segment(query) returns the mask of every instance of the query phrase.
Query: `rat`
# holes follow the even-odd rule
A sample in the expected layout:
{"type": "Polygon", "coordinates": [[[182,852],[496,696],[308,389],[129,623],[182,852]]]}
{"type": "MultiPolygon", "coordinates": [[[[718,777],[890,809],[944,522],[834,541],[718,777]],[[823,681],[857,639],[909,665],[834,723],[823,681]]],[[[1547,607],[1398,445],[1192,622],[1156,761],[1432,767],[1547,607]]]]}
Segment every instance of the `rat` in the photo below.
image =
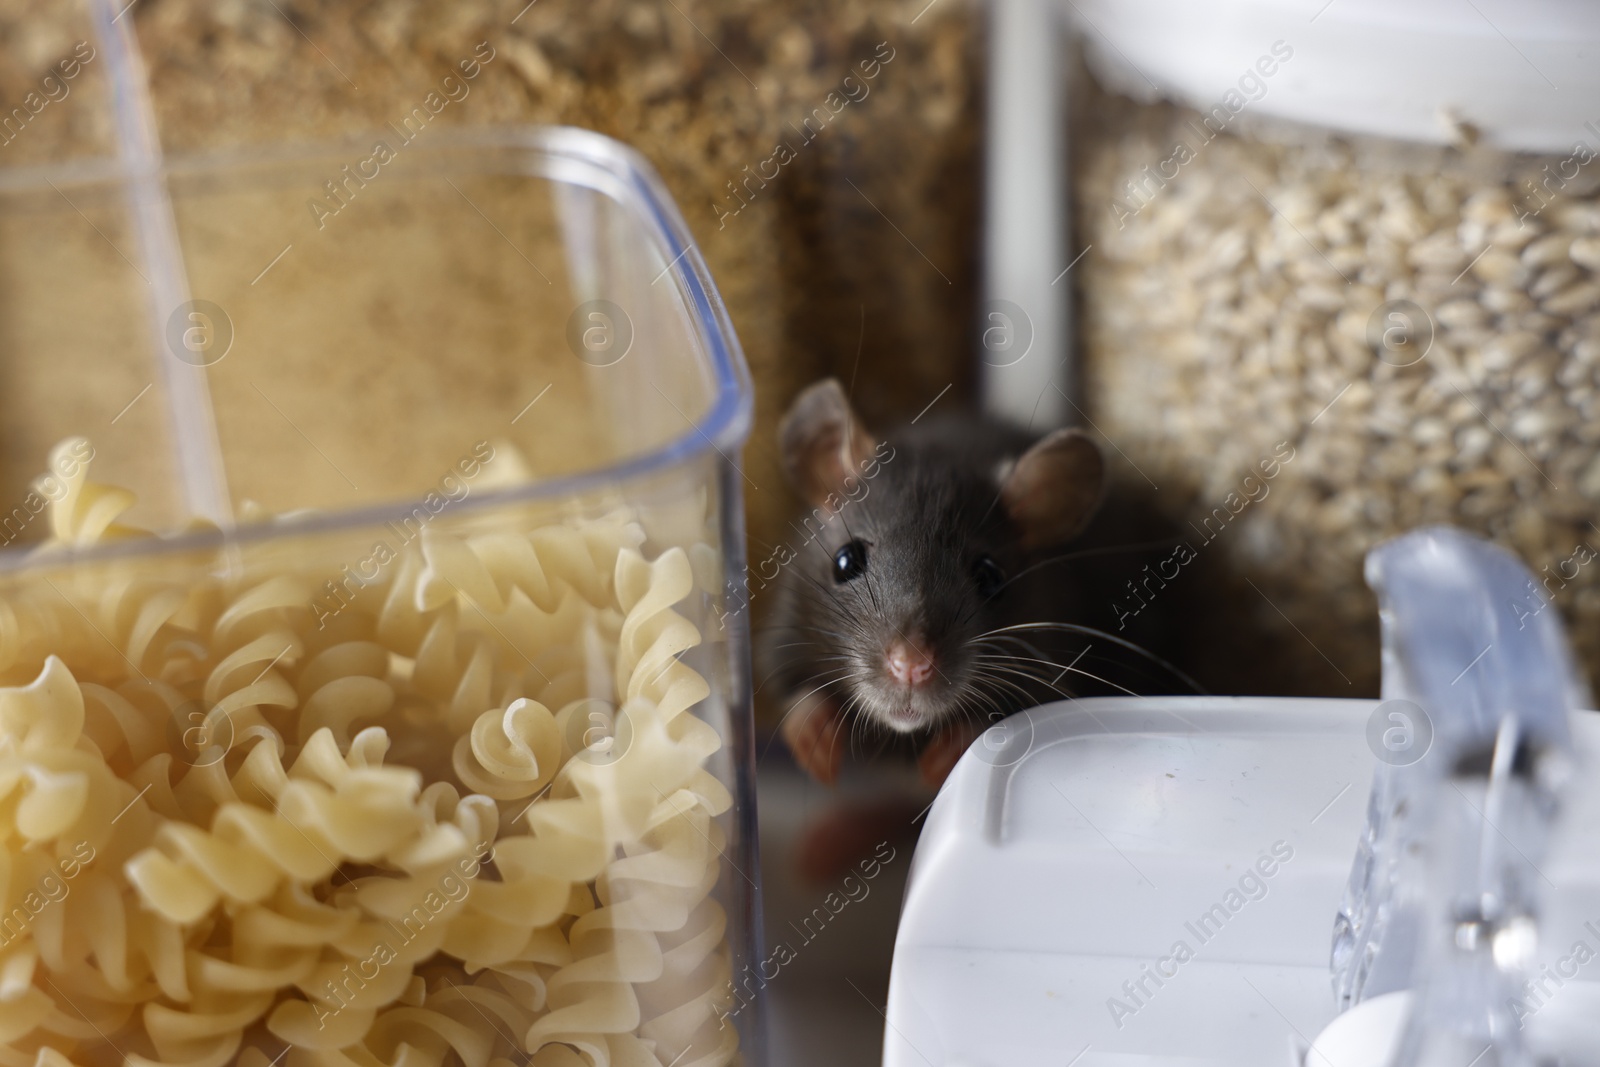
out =
{"type": "Polygon", "coordinates": [[[1064,655],[1041,655],[1040,644],[1061,635],[1051,627],[1082,598],[1069,568],[1051,567],[1049,554],[1085,529],[1106,495],[1106,467],[1099,445],[1079,429],[1062,429],[1040,436],[975,415],[950,416],[900,428],[878,440],[857,417],[838,381],[829,378],[805,389],[792,404],[778,428],[784,473],[810,509],[798,525],[806,542],[782,561],[772,619],[758,647],[763,676],[778,689],[785,714],[779,731],[801,767],[823,783],[835,782],[849,737],[872,732],[920,741],[919,769],[925,781],[936,786],[990,721],[1063,694],[1058,682],[1070,669],[1064,655]]]}

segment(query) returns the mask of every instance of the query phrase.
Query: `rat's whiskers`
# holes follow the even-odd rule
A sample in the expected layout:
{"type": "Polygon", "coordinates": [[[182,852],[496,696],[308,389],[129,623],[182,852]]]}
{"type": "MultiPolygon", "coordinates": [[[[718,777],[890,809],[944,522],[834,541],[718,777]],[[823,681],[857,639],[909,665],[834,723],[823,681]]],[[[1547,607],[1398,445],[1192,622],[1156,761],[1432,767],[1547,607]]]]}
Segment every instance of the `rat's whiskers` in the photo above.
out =
{"type": "Polygon", "coordinates": [[[1030,632],[1063,632],[1095,637],[1109,642],[1132,652],[1159,666],[1199,694],[1207,695],[1205,690],[1187,674],[1163,658],[1137,644],[1100,629],[1079,624],[1056,622],[1036,622],[1015,624],[993,629],[979,635],[979,639],[1030,632]]]}

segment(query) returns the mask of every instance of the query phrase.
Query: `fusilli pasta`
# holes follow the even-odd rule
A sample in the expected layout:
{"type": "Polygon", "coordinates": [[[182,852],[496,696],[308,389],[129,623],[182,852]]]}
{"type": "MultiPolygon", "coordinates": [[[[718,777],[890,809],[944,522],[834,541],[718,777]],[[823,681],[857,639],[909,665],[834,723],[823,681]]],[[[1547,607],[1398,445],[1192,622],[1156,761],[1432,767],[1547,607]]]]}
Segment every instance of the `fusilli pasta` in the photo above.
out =
{"type": "Polygon", "coordinates": [[[720,1067],[737,1059],[737,1033],[719,1020],[731,974],[725,914],[717,899],[731,796],[708,767],[722,739],[693,709],[711,694],[706,679],[683,660],[702,635],[675,607],[716,584],[710,545],[645,554],[646,532],[626,510],[517,531],[479,519],[466,536],[433,525],[384,560],[383,572],[335,612],[314,605],[329,583],[314,565],[245,546],[184,574],[133,561],[53,565],[60,550],[151,535],[121,523],[134,495],[89,481],[85,462],[56,495],[36,579],[24,573],[0,600],[0,1067],[107,1067],[111,1064],[266,1067],[720,1067]]]}

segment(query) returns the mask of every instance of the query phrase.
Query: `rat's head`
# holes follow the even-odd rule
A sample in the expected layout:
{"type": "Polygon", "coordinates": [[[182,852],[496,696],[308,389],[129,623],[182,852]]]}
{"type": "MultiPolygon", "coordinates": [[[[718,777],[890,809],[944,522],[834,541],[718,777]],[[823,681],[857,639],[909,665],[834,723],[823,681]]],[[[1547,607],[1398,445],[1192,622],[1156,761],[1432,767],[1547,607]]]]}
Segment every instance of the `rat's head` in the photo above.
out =
{"type": "Polygon", "coordinates": [[[1006,690],[1003,682],[986,686],[975,663],[975,640],[1004,621],[1020,590],[1007,586],[1037,552],[1070,538],[1089,520],[1101,496],[1104,466],[1097,446],[1077,430],[1063,430],[1009,452],[996,442],[1007,435],[993,429],[964,442],[959,436],[881,443],[857,420],[837,382],[829,379],[803,391],[783,420],[780,437],[786,475],[811,508],[799,531],[806,545],[788,564],[798,632],[784,638],[810,650],[819,685],[827,681],[846,705],[895,732],[921,731],[1006,690]]]}

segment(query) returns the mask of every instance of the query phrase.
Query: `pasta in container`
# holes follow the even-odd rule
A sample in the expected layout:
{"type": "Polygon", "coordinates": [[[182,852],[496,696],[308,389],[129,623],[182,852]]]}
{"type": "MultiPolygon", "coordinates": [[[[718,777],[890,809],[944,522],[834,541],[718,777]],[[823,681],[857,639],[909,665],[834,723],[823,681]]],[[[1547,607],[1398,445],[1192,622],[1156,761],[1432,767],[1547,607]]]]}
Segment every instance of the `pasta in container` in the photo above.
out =
{"type": "MultiPolygon", "coordinates": [[[[454,173],[478,205],[512,214],[539,190],[517,237],[543,234],[569,269],[519,325],[547,348],[527,362],[490,356],[493,383],[421,406],[347,393],[343,405],[407,422],[411,462],[363,472],[344,496],[287,454],[293,438],[252,439],[224,360],[206,368],[236,521],[176,520],[171,485],[114,485],[103,467],[136,482],[160,460],[73,435],[35,456],[38,475],[17,494],[28,529],[0,558],[0,1066],[223,1065],[704,1067],[744,1062],[759,1048],[754,1012],[732,1015],[732,975],[756,946],[746,620],[726,603],[742,561],[737,450],[748,426],[750,395],[740,353],[699,259],[656,178],[621,146],[577,131],[525,132],[482,148],[500,173],[454,173]],[[562,342],[595,306],[633,335],[616,360],[562,342]],[[543,379],[558,401],[489,421],[473,405],[543,379]],[[416,469],[448,472],[422,493],[408,483],[416,469]]],[[[174,197],[178,220],[196,229],[243,197],[293,205],[295,162],[252,184],[223,167],[194,173],[213,199],[174,197]]],[[[355,456],[373,424],[345,413],[339,424],[301,416],[302,455],[355,456]]],[[[389,242],[408,224],[437,238],[456,218],[352,218],[352,242],[389,242]]],[[[389,194],[413,202],[442,181],[424,158],[389,194]]],[[[425,376],[438,355],[399,351],[395,374],[425,376]]],[[[293,396],[258,362],[247,379],[261,396],[293,396]]],[[[243,292],[231,301],[236,325],[252,314],[243,292]]]]}

